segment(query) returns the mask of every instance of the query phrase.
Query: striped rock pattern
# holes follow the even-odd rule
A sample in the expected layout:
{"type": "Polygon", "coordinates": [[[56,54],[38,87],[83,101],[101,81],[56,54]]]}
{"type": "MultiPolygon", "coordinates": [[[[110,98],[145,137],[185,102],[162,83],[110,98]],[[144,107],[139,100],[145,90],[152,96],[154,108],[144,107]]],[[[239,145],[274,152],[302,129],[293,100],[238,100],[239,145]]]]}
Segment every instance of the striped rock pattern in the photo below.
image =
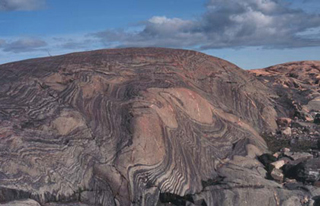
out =
{"type": "MultiPolygon", "coordinates": [[[[200,194],[204,189],[203,182],[220,177],[219,171],[231,158],[244,156],[253,157],[267,150],[264,140],[259,136],[259,132],[275,130],[276,113],[268,97],[273,93],[253,77],[234,65],[223,60],[192,51],[165,49],[145,48],[147,49],[119,49],[77,53],[55,57],[36,59],[1,65],[0,72],[0,202],[21,201],[28,198],[36,201],[43,205],[154,205],[160,204],[159,196],[166,193],[181,196],[192,194],[200,194]]],[[[209,206],[212,195],[202,195],[209,206]]]]}

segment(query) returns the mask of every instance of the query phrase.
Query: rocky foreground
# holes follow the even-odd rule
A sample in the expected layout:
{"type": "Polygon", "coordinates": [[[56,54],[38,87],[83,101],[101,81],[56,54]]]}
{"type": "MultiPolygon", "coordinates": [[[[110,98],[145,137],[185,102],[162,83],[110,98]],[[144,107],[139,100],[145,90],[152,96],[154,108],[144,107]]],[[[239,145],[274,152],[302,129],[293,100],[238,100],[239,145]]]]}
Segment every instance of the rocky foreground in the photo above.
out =
{"type": "Polygon", "coordinates": [[[320,199],[320,161],[318,157],[318,144],[320,116],[320,98],[319,87],[320,67],[318,62],[301,62],[248,72],[223,60],[193,51],[149,48],[145,49],[117,49],[78,53],[0,65],[0,205],[58,206],[151,205],[260,205],[319,205],[320,199]]]}

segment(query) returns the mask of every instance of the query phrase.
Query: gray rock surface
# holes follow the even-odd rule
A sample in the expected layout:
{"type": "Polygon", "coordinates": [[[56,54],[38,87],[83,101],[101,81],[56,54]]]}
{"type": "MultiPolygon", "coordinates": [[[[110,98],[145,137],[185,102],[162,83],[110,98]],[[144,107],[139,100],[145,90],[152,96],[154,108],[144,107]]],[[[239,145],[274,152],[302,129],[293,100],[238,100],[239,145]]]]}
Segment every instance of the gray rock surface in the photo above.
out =
{"type": "Polygon", "coordinates": [[[8,205],[31,198],[33,203],[48,206],[155,205],[177,204],[202,205],[283,205],[319,195],[319,191],[313,187],[307,190],[289,190],[282,185],[266,178],[267,172],[256,157],[268,151],[266,143],[259,133],[276,131],[278,115],[272,98],[276,95],[274,91],[243,70],[226,61],[193,51],[149,48],[145,49],[117,49],[78,53],[54,57],[37,59],[0,65],[0,202],[8,205]]]}
{"type": "Polygon", "coordinates": [[[6,203],[0,204],[2,206],[42,206],[39,203],[34,200],[30,199],[26,199],[28,200],[13,201],[6,203]]]}

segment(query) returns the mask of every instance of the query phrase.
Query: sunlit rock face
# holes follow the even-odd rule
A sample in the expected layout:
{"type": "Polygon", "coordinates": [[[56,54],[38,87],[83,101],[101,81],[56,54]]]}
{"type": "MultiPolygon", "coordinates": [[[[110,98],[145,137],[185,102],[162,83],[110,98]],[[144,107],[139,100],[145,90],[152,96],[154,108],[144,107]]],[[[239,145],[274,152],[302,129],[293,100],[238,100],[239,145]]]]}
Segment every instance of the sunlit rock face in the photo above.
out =
{"type": "Polygon", "coordinates": [[[298,62],[292,62],[273,66],[263,69],[251,70],[250,73],[257,77],[260,81],[273,90],[278,94],[278,98],[276,99],[278,107],[278,113],[284,116],[294,116],[294,113],[298,111],[301,115],[310,116],[308,113],[320,111],[320,91],[319,87],[320,81],[320,61],[302,61],[298,62]],[[295,108],[298,106],[300,108],[295,108]]]}
{"type": "MultiPolygon", "coordinates": [[[[273,92],[246,72],[223,60],[193,51],[153,48],[143,49],[117,49],[78,53],[0,65],[0,202],[21,201],[35,201],[43,205],[156,205],[166,204],[162,194],[169,194],[181,197],[190,195],[194,204],[216,205],[227,201],[240,204],[243,199],[256,185],[256,180],[259,175],[258,185],[266,184],[262,166],[254,159],[256,155],[266,151],[266,144],[259,134],[265,131],[274,131],[276,127],[276,113],[270,100],[273,92]],[[215,186],[212,182],[221,178],[230,183],[230,189],[226,189],[221,186],[215,186]],[[236,180],[246,188],[234,186],[236,180]],[[262,171],[249,169],[254,166],[262,171]],[[236,195],[231,197],[231,191],[236,195]]],[[[260,189],[253,193],[264,198],[274,199],[274,189],[280,186],[271,182],[263,194],[260,189]]]]}

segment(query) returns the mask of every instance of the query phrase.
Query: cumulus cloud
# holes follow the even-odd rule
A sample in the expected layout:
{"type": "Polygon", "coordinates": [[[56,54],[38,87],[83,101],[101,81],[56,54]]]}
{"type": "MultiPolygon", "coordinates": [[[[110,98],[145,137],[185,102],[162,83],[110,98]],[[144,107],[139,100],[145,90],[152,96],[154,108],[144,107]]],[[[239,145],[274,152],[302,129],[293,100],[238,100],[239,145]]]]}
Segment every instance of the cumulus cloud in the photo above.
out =
{"type": "Polygon", "coordinates": [[[9,52],[18,53],[35,51],[41,49],[47,45],[48,44],[44,41],[39,39],[29,38],[23,38],[15,41],[9,42],[3,42],[2,45],[0,40],[0,46],[3,50],[5,52],[9,52]]]}
{"type": "Polygon", "coordinates": [[[0,0],[0,11],[28,11],[37,10],[43,8],[45,4],[45,0],[0,0]]]}
{"type": "Polygon", "coordinates": [[[91,50],[97,48],[101,48],[101,43],[97,38],[93,38],[87,35],[79,34],[70,34],[68,35],[64,35],[56,36],[49,38],[46,39],[46,41],[49,45],[50,48],[53,48],[66,51],[72,51],[91,50]]]}
{"type": "Polygon", "coordinates": [[[300,47],[319,46],[320,42],[319,38],[312,38],[301,35],[311,29],[320,27],[320,15],[308,13],[303,10],[294,8],[284,1],[280,0],[210,0],[206,6],[206,11],[199,19],[193,20],[187,20],[176,18],[167,18],[164,16],[156,16],[142,23],[143,29],[135,32],[122,30],[108,30],[95,33],[91,35],[99,38],[105,45],[116,45],[120,47],[137,46],[187,47],[197,49],[228,48],[255,46],[259,46],[273,48],[285,48],[300,47]]]}
{"type": "Polygon", "coordinates": [[[1,39],[0,40],[0,47],[4,45],[6,42],[5,40],[1,39]]]}
{"type": "Polygon", "coordinates": [[[192,30],[194,26],[194,22],[188,20],[184,20],[177,18],[168,18],[164,16],[156,16],[142,23],[144,27],[143,31],[129,32],[121,29],[115,30],[108,30],[91,34],[94,36],[99,38],[107,45],[117,43],[121,46],[125,47],[134,46],[167,46],[165,47],[191,46],[195,44],[195,42],[202,42],[199,40],[203,38],[201,34],[199,36],[194,32],[191,33],[187,31],[192,30]]]}

